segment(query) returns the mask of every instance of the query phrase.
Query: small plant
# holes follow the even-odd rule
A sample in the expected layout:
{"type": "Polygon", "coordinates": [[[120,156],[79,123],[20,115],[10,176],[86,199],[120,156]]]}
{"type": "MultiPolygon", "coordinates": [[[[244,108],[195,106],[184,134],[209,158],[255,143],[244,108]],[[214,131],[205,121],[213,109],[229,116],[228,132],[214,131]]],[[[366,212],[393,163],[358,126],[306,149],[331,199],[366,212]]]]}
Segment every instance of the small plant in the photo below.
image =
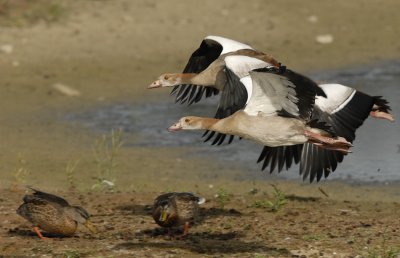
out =
{"type": "Polygon", "coordinates": [[[75,170],[79,162],[79,160],[77,160],[74,162],[71,161],[67,163],[66,168],[66,174],[69,185],[70,190],[72,191],[76,189],[76,183],[75,170]]]}
{"type": "Polygon", "coordinates": [[[398,258],[400,255],[400,250],[392,248],[390,248],[387,250],[379,250],[382,248],[374,248],[376,249],[369,250],[367,256],[365,257],[372,258],[398,258]]]}
{"type": "Polygon", "coordinates": [[[252,188],[251,190],[250,188],[249,195],[256,195],[259,191],[260,190],[256,188],[252,188]]]}
{"type": "Polygon", "coordinates": [[[376,247],[372,249],[368,249],[368,252],[366,257],[371,258],[396,258],[400,257],[400,249],[392,247],[387,246],[387,237],[386,232],[387,228],[386,228],[383,234],[383,237],[381,246],[376,247]]]}
{"type": "Polygon", "coordinates": [[[282,190],[279,189],[276,185],[272,184],[271,184],[274,189],[274,198],[271,200],[259,200],[254,202],[253,207],[259,208],[270,209],[270,211],[275,212],[276,212],[282,209],[282,208],[287,202],[286,197],[282,190]]]}
{"type": "Polygon", "coordinates": [[[256,254],[252,257],[255,258],[265,258],[268,257],[262,254],[256,254]]]}
{"type": "Polygon", "coordinates": [[[323,235],[319,235],[307,234],[309,235],[305,235],[301,238],[303,238],[303,240],[308,241],[317,241],[323,239],[324,237],[323,235]]]}
{"type": "Polygon", "coordinates": [[[218,203],[220,208],[223,209],[228,202],[230,200],[231,196],[226,190],[221,188],[221,189],[218,190],[217,194],[215,194],[215,197],[218,203]]]}
{"type": "Polygon", "coordinates": [[[94,153],[95,160],[97,173],[96,182],[92,187],[92,189],[99,189],[99,188],[112,190],[115,186],[115,175],[116,169],[118,165],[116,159],[118,152],[123,144],[122,137],[122,131],[118,130],[116,131],[112,130],[110,135],[103,135],[96,141],[93,149],[94,153]]]}
{"type": "Polygon", "coordinates": [[[63,255],[64,258],[79,258],[81,257],[81,253],[80,255],[79,251],[71,250],[67,250],[69,251],[65,251],[63,255]]]}
{"type": "Polygon", "coordinates": [[[13,180],[11,187],[12,190],[16,190],[21,186],[26,185],[27,181],[27,177],[30,175],[30,171],[26,168],[27,162],[22,156],[23,155],[19,153],[18,156],[18,167],[12,172],[13,180]]]}
{"type": "Polygon", "coordinates": [[[49,24],[55,22],[59,22],[65,17],[67,17],[69,4],[65,3],[62,4],[61,1],[55,0],[6,0],[0,1],[0,25],[7,26],[15,26],[32,25],[42,21],[49,24]]]}

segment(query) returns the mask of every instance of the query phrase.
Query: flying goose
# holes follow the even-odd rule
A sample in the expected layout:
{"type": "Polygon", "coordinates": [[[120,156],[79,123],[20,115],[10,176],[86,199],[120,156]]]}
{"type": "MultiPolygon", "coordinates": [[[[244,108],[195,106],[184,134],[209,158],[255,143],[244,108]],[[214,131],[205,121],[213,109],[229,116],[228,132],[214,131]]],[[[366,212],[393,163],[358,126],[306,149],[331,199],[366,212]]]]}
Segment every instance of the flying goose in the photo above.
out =
{"type": "Polygon", "coordinates": [[[277,66],[281,65],[271,56],[263,53],[254,49],[250,46],[234,40],[218,36],[206,36],[203,40],[197,50],[193,52],[187,64],[182,73],[162,74],[158,79],[148,86],[148,88],[170,87],[174,87],[171,94],[177,93],[175,101],[182,104],[186,102],[189,104],[195,103],[201,100],[204,93],[206,97],[218,94],[223,89],[224,85],[223,80],[217,78],[222,71],[224,66],[224,57],[228,55],[243,55],[255,57],[277,66]]]}
{"type": "MultiPolygon", "coordinates": [[[[200,101],[204,92],[206,97],[218,94],[221,90],[222,93],[217,111],[214,118],[224,118],[243,108],[246,100],[242,92],[231,85],[226,85],[232,81],[227,79],[230,74],[226,71],[225,58],[232,55],[239,55],[257,58],[260,62],[249,62],[250,67],[245,67],[244,74],[253,69],[269,66],[280,67],[280,63],[271,56],[256,50],[245,44],[229,39],[217,36],[208,36],[202,42],[200,46],[192,55],[183,72],[184,73],[166,74],[161,75],[158,79],[148,86],[148,88],[170,87],[174,87],[171,94],[177,93],[176,102],[183,103],[188,102],[189,105],[200,101]]],[[[212,143],[220,145],[224,142],[226,134],[217,134],[212,143]]],[[[207,142],[216,134],[212,131],[204,141],[207,142]]],[[[234,136],[230,136],[228,144],[232,142],[234,136]]],[[[203,136],[207,135],[208,131],[206,131],[203,136]]]]}
{"type": "Polygon", "coordinates": [[[278,171],[282,170],[284,165],[288,168],[294,163],[300,163],[300,172],[305,180],[309,174],[311,183],[315,178],[319,181],[323,174],[326,178],[343,159],[344,155],[348,153],[355,136],[355,131],[369,115],[387,119],[393,121],[387,101],[379,97],[372,97],[345,86],[328,84],[318,86],[316,83],[287,69],[278,69],[274,67],[270,67],[253,70],[246,75],[240,74],[240,67],[244,57],[236,56],[231,56],[224,59],[237,88],[245,89],[249,97],[243,109],[223,119],[192,117],[184,117],[168,129],[171,131],[197,129],[204,129],[234,135],[253,140],[265,145],[258,162],[265,160],[262,169],[270,165],[270,173],[278,166],[278,171]]]}

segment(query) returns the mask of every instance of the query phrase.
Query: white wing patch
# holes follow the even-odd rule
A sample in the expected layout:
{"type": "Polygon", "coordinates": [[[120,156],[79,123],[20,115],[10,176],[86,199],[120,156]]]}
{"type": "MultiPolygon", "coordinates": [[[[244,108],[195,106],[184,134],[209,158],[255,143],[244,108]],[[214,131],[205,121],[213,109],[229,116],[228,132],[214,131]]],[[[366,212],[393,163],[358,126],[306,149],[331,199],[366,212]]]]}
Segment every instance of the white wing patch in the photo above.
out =
{"type": "Polygon", "coordinates": [[[317,105],[321,110],[332,114],[340,110],[348,104],[348,103],[353,97],[356,91],[355,89],[339,84],[322,84],[318,86],[323,89],[323,90],[327,96],[327,98],[321,96],[317,96],[315,101],[315,105],[317,105]]]}
{"type": "Polygon", "coordinates": [[[295,89],[295,85],[285,77],[276,74],[257,72],[251,72],[250,75],[252,83],[252,94],[244,110],[248,114],[254,116],[260,115],[265,116],[273,116],[283,109],[287,112],[294,116],[299,116],[299,109],[297,105],[298,100],[295,89]]]}
{"type": "Polygon", "coordinates": [[[252,95],[252,91],[253,89],[252,84],[252,80],[250,76],[247,76],[240,79],[240,80],[245,87],[247,92],[247,97],[246,104],[248,103],[252,95]]]}
{"type": "Polygon", "coordinates": [[[248,76],[250,71],[255,69],[269,67],[273,65],[271,64],[256,58],[246,56],[238,55],[230,55],[232,56],[228,56],[224,59],[226,67],[228,68],[240,78],[240,79],[246,76],[248,76]]]}
{"type": "Polygon", "coordinates": [[[226,53],[237,51],[241,49],[253,49],[252,47],[243,43],[230,39],[218,36],[208,36],[204,39],[210,39],[216,41],[222,45],[223,49],[221,55],[225,54],[226,53]]]}

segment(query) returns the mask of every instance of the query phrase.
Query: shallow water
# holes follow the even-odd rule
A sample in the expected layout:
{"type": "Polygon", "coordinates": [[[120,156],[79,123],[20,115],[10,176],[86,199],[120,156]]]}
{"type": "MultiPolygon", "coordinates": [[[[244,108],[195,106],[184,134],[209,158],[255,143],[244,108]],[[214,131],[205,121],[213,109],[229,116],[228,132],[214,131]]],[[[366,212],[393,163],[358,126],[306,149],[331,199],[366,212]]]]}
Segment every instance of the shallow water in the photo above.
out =
{"type": "MultiPolygon", "coordinates": [[[[80,113],[68,114],[67,119],[72,122],[80,124],[97,132],[108,132],[116,128],[120,128],[127,134],[133,135],[135,140],[127,141],[127,146],[143,146],[156,147],[160,146],[181,147],[191,147],[191,151],[188,155],[211,157],[222,166],[244,167],[243,178],[269,178],[260,172],[260,165],[255,162],[262,149],[260,145],[244,140],[235,140],[231,145],[219,146],[212,146],[202,143],[201,133],[188,131],[174,133],[170,133],[165,129],[184,115],[212,116],[216,109],[217,97],[189,107],[185,107],[173,104],[172,98],[166,97],[157,102],[141,104],[117,104],[98,108],[80,113]]],[[[354,181],[370,182],[381,181],[400,181],[400,122],[391,123],[385,120],[380,120],[369,118],[357,132],[357,136],[352,151],[329,178],[334,179],[350,179],[354,181]]],[[[335,82],[350,86],[371,95],[381,95],[389,101],[396,119],[400,117],[400,61],[393,61],[382,64],[377,67],[368,66],[343,70],[325,72],[311,75],[312,79],[328,82],[335,82]]],[[[278,177],[291,178],[299,178],[298,167],[294,166],[287,172],[282,172],[278,177]]]]}

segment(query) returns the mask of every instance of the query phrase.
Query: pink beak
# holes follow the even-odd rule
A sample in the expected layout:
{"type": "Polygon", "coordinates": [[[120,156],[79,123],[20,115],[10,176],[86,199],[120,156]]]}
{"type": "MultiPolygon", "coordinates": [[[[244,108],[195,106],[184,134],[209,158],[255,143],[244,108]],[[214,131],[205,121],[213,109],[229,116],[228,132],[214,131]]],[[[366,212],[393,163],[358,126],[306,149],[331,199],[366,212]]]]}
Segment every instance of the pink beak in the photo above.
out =
{"type": "Polygon", "coordinates": [[[147,87],[149,89],[158,88],[162,87],[162,84],[160,80],[156,80],[147,87]]]}
{"type": "Polygon", "coordinates": [[[182,130],[182,127],[179,122],[178,122],[174,124],[167,129],[169,132],[173,132],[177,131],[182,130]]]}

